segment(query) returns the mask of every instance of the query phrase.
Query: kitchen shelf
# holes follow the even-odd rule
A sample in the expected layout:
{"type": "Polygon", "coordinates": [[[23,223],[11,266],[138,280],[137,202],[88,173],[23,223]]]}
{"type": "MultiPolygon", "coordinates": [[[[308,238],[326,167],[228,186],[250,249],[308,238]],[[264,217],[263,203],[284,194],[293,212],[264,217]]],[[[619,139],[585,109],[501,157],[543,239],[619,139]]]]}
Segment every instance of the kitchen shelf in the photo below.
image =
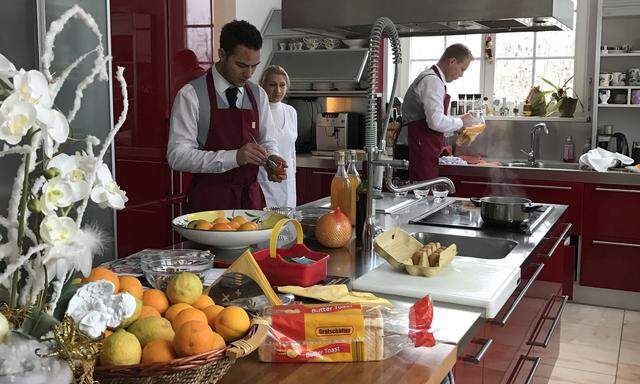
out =
{"type": "Polygon", "coordinates": [[[640,108],[640,104],[598,104],[598,107],[603,108],[640,108]]]}
{"type": "Polygon", "coordinates": [[[597,88],[602,89],[640,89],[640,85],[637,85],[633,86],[600,86],[597,88]]]}
{"type": "Polygon", "coordinates": [[[601,53],[600,56],[603,57],[640,57],[640,53],[634,53],[636,52],[632,53],[614,53],[608,54],[610,53],[605,54],[601,53]]]}
{"type": "MultiPolygon", "coordinates": [[[[352,90],[348,91],[332,90],[325,91],[305,90],[290,90],[286,96],[293,97],[367,97],[367,90],[352,90]]],[[[377,93],[375,97],[381,97],[381,93],[377,93]]]]}
{"type": "Polygon", "coordinates": [[[486,116],[483,118],[487,121],[529,121],[552,122],[584,122],[588,121],[587,116],[569,117],[563,117],[551,116],[547,117],[543,116],[486,116]]]}

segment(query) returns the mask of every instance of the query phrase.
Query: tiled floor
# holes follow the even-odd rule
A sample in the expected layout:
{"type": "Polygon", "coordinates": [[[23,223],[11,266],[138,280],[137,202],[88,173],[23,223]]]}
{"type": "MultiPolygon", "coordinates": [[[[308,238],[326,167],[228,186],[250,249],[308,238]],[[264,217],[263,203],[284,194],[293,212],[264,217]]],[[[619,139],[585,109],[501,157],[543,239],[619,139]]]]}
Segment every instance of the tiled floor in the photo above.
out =
{"type": "Polygon", "coordinates": [[[545,350],[537,354],[542,357],[542,363],[535,376],[549,378],[549,384],[640,384],[640,312],[568,303],[563,314],[559,336],[559,351],[546,351],[548,353],[559,352],[555,365],[544,364],[545,350]]]}

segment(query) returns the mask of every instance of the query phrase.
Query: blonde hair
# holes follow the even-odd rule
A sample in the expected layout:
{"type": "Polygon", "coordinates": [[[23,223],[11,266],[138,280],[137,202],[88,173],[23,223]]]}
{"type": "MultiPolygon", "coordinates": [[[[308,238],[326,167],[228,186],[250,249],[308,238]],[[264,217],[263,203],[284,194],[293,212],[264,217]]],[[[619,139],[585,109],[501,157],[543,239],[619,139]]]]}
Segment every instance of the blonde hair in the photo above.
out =
{"type": "Polygon", "coordinates": [[[286,84],[288,89],[290,86],[290,79],[288,73],[281,66],[277,65],[271,65],[267,67],[266,67],[263,72],[260,79],[260,85],[264,87],[264,83],[265,83],[269,75],[275,74],[284,76],[285,78],[286,84]]]}

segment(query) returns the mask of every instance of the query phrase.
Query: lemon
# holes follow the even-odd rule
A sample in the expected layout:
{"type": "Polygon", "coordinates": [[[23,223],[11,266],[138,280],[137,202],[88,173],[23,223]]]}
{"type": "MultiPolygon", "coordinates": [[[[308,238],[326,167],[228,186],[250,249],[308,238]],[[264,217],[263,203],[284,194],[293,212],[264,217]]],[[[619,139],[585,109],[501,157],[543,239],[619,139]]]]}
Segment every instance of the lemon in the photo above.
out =
{"type": "Polygon", "coordinates": [[[121,324],[120,323],[120,328],[126,328],[139,318],[140,316],[143,304],[143,301],[137,298],[135,298],[136,302],[136,308],[133,314],[129,317],[123,320],[121,324]]]}
{"type": "Polygon", "coordinates": [[[167,289],[167,295],[172,304],[181,303],[192,304],[202,295],[203,287],[201,280],[198,276],[190,272],[181,272],[170,280],[167,289]]]}
{"type": "Polygon", "coordinates": [[[0,313],[0,343],[2,343],[4,339],[10,330],[9,323],[5,316],[0,313]]]}
{"type": "Polygon", "coordinates": [[[134,335],[124,330],[119,330],[110,335],[105,339],[100,356],[100,361],[101,365],[109,366],[128,365],[139,364],[141,359],[142,349],[139,341],[134,335]]]}
{"type": "Polygon", "coordinates": [[[146,317],[135,321],[127,330],[135,336],[143,347],[149,342],[153,340],[160,339],[172,342],[175,334],[170,321],[166,319],[158,317],[146,317]]]}

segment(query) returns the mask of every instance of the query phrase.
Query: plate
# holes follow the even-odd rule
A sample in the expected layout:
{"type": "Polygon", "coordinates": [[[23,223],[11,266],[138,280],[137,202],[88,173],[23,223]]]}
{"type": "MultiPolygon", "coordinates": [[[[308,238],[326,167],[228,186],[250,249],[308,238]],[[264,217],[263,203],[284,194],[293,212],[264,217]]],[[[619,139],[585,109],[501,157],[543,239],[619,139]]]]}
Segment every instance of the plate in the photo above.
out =
{"type": "Polygon", "coordinates": [[[252,210],[236,209],[231,210],[203,211],[180,216],[172,220],[172,226],[183,237],[194,242],[223,249],[239,249],[248,247],[252,245],[264,242],[270,239],[273,227],[281,218],[285,218],[285,216],[275,212],[267,212],[259,210],[252,210]],[[191,220],[202,219],[212,222],[215,218],[224,217],[229,218],[240,215],[250,218],[257,218],[262,229],[250,231],[226,231],[204,230],[187,228],[187,225],[191,220]]]}

